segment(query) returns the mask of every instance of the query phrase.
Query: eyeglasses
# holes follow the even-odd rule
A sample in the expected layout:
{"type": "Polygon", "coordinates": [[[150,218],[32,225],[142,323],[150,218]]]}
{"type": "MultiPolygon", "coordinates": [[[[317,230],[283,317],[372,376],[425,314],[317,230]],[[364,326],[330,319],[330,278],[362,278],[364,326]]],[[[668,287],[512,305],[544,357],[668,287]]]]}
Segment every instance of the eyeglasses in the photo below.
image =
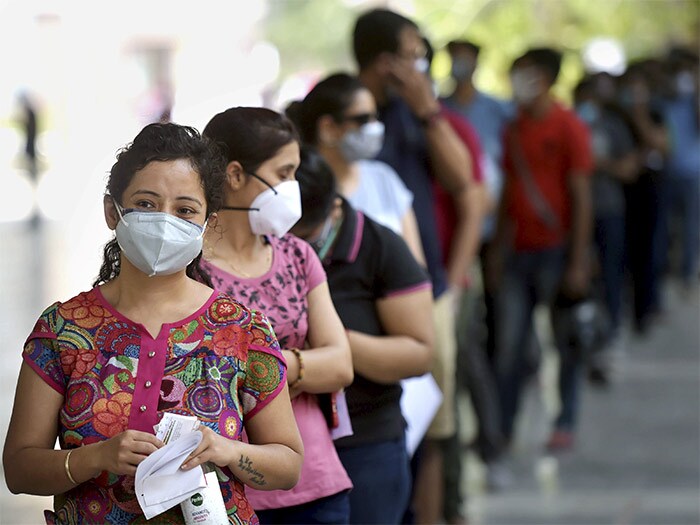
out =
{"type": "Polygon", "coordinates": [[[349,121],[355,123],[360,126],[364,125],[370,122],[378,121],[378,113],[361,113],[363,114],[351,115],[344,115],[339,117],[339,122],[344,122],[349,121]]]}
{"type": "Polygon", "coordinates": [[[428,50],[424,47],[421,46],[416,48],[413,51],[407,50],[396,51],[396,56],[399,58],[412,61],[424,58],[428,58],[428,50]]]}

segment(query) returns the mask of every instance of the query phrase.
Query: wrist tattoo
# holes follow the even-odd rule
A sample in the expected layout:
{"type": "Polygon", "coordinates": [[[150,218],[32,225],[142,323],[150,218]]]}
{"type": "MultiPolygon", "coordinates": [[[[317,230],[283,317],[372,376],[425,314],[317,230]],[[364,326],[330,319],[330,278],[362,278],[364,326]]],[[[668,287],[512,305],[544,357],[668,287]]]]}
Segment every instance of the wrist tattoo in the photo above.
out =
{"type": "Polygon", "coordinates": [[[252,462],[248,456],[241,455],[240,459],[239,457],[238,467],[243,471],[250,475],[249,476],[250,481],[260,486],[263,486],[267,484],[264,478],[264,475],[253,467],[252,462]]]}

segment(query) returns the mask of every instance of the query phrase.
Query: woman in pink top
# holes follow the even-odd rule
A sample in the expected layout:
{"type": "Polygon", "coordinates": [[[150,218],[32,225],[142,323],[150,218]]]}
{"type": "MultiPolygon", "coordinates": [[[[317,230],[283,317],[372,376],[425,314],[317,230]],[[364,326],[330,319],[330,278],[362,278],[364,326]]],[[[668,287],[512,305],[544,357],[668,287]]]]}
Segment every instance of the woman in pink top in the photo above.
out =
{"type": "Polygon", "coordinates": [[[336,453],[328,423],[319,405],[318,394],[335,392],[352,383],[353,371],[350,350],[343,326],[332,303],[324,271],[316,254],[306,242],[286,233],[302,215],[299,188],[294,176],[300,161],[299,144],[295,129],[287,118],[269,109],[236,107],[217,114],[207,125],[203,134],[221,145],[227,157],[227,183],[224,190],[224,205],[218,215],[214,228],[206,234],[201,269],[210,277],[215,288],[226,292],[251,308],[262,311],[269,319],[278,338],[288,365],[288,379],[295,417],[304,443],[305,457],[300,480],[292,491],[247,491],[247,495],[262,523],[347,523],[349,519],[348,490],[352,485],[336,453]]]}

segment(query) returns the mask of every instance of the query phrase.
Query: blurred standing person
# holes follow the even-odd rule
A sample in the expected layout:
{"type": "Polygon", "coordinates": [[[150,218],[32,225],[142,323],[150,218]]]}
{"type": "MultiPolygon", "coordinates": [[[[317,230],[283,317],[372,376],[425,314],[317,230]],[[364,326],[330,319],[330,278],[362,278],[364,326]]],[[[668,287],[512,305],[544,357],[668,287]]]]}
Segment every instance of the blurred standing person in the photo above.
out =
{"type": "Polygon", "coordinates": [[[348,492],[352,485],[334,447],[329,424],[319,403],[319,395],[333,393],[352,383],[353,371],[348,339],[332,302],[324,272],[318,257],[308,244],[287,232],[302,215],[299,186],[294,177],[299,163],[299,143],[295,128],[287,118],[269,109],[236,107],[215,115],[204,128],[204,135],[222,146],[226,156],[226,183],[223,191],[224,203],[218,214],[215,226],[205,238],[201,268],[215,286],[265,314],[270,320],[289,368],[288,379],[294,413],[306,452],[300,479],[293,491],[247,491],[248,498],[263,524],[317,523],[340,524],[348,522],[350,510],[348,492]]]}
{"type": "Polygon", "coordinates": [[[604,77],[594,76],[582,80],[575,89],[574,96],[576,113],[590,129],[594,168],[592,182],[592,195],[594,222],[594,240],[596,247],[603,302],[606,308],[609,324],[603,345],[591,358],[589,373],[592,381],[604,384],[609,381],[610,360],[621,348],[621,331],[625,265],[625,238],[626,222],[625,185],[633,182],[638,173],[638,156],[631,130],[619,113],[599,98],[597,84],[605,81],[604,77]]]}
{"type": "MultiPolygon", "coordinates": [[[[493,97],[481,91],[474,85],[473,77],[478,65],[478,59],[481,47],[469,40],[455,40],[448,43],[447,49],[452,61],[450,73],[455,83],[453,92],[441,100],[445,105],[465,118],[472,125],[478,136],[485,155],[484,177],[489,198],[482,230],[482,241],[486,243],[494,236],[496,224],[496,213],[503,185],[502,161],[503,155],[503,134],[507,125],[514,117],[516,108],[513,103],[493,97]]],[[[489,356],[493,358],[493,342],[488,342],[489,356]]]]}
{"type": "Polygon", "coordinates": [[[668,125],[671,145],[669,154],[668,171],[668,180],[671,215],[668,219],[677,219],[681,253],[680,269],[681,289],[685,292],[697,285],[698,271],[698,254],[700,246],[700,102],[698,86],[698,52],[676,47],[669,54],[669,62],[673,78],[674,92],[665,109],[665,117],[668,125]]]}
{"type": "Polygon", "coordinates": [[[25,141],[24,154],[28,173],[32,183],[37,183],[38,169],[36,145],[38,130],[38,109],[30,94],[26,92],[20,93],[19,100],[22,114],[20,120],[24,134],[25,141]]]}
{"type": "MultiPolygon", "coordinates": [[[[533,326],[533,310],[539,304],[552,305],[557,294],[574,300],[588,294],[592,220],[590,181],[592,162],[587,128],[574,113],[553,98],[550,92],[560,70],[562,54],[551,48],[533,48],[514,61],[510,72],[514,98],[518,105],[518,115],[506,131],[504,147],[505,188],[499,211],[498,228],[489,260],[501,274],[498,293],[498,324],[497,376],[501,405],[502,431],[507,442],[511,442],[521,394],[527,345],[533,326]]],[[[573,445],[578,403],[580,360],[563,342],[556,341],[560,357],[559,376],[560,412],[547,445],[551,450],[566,449],[573,445]]]]}
{"type": "Polygon", "coordinates": [[[426,48],[417,24],[399,14],[385,9],[374,9],[364,13],[357,19],[353,33],[353,52],[359,67],[359,79],[373,94],[379,109],[379,120],[385,124],[385,142],[377,158],[392,166],[414,196],[413,207],[418,222],[421,240],[433,286],[435,330],[435,363],[432,372],[445,398],[428,431],[423,444],[414,486],[416,521],[420,523],[435,523],[441,518],[443,501],[441,440],[451,437],[456,431],[454,412],[454,365],[456,354],[454,298],[448,290],[445,268],[441,261],[441,251],[434,213],[434,195],[432,183],[434,177],[449,192],[460,192],[470,183],[468,152],[445,118],[427,75],[426,48]]]}
{"type": "Polygon", "coordinates": [[[355,208],[403,237],[417,261],[426,264],[415,215],[412,207],[413,195],[392,167],[384,162],[375,159],[384,143],[384,124],[378,120],[377,108],[372,93],[354,76],[342,72],[332,74],[318,82],[297,106],[295,115],[303,142],[313,145],[331,167],[337,182],[338,190],[355,208]]]}
{"type": "Polygon", "coordinates": [[[663,264],[661,258],[665,259],[666,253],[659,254],[659,247],[663,240],[663,213],[665,209],[664,180],[670,144],[662,106],[658,99],[653,100],[644,62],[631,64],[619,80],[619,102],[631,123],[640,159],[640,170],[634,181],[626,187],[628,250],[627,256],[633,287],[633,306],[634,328],[643,335],[661,310],[660,283],[663,264]]]}
{"type": "MultiPolygon", "coordinates": [[[[6,483],[12,492],[54,496],[54,511],[45,511],[46,523],[142,523],[146,521],[133,487],[137,465],[163,445],[152,430],[166,412],[195,417],[200,421],[201,443],[182,465],[187,471],[209,461],[215,465],[229,520],[242,524],[259,523],[245,496],[244,484],[270,490],[292,488],[300,475],[303,449],[290,405],[285,362],[274,334],[265,316],[199,282],[198,261],[201,256],[202,234],[222,202],[221,191],[224,181],[224,163],[219,151],[192,128],[171,124],[147,126],[121,151],[110,172],[103,204],[106,223],[116,236],[105,245],[103,263],[92,289],[64,302],[57,302],[44,311],[27,340],[3,456],[6,483]],[[53,450],[57,439],[61,450],[53,450]]],[[[183,514],[178,505],[158,516],[157,523],[183,523],[183,514]]]]}
{"type": "MultiPolygon", "coordinates": [[[[470,164],[471,182],[459,193],[447,193],[434,179],[433,186],[435,194],[434,210],[442,247],[442,260],[447,270],[447,279],[455,301],[457,355],[453,366],[455,377],[454,401],[456,432],[450,437],[442,442],[444,495],[442,512],[446,523],[461,524],[467,522],[463,512],[464,491],[462,481],[463,461],[462,444],[462,427],[457,406],[459,384],[464,375],[465,382],[470,390],[470,399],[477,415],[485,407],[481,404],[484,391],[492,387],[493,383],[488,384],[489,370],[483,351],[477,344],[473,329],[474,303],[473,274],[478,257],[484,202],[487,197],[483,182],[482,169],[484,158],[478,135],[468,121],[441,101],[445,117],[468,151],[470,164]]],[[[429,67],[428,75],[431,80],[430,71],[434,54],[430,41],[424,36],[429,67]]]]}
{"type": "Polygon", "coordinates": [[[467,361],[464,368],[466,383],[478,421],[478,427],[475,450],[486,467],[488,488],[494,490],[502,489],[510,485],[511,477],[500,461],[504,448],[497,388],[495,382],[495,294],[490,285],[493,280],[489,275],[490,267],[485,260],[488,246],[494,235],[496,223],[496,212],[503,185],[502,163],[504,130],[514,114],[514,104],[489,96],[477,89],[472,80],[478,63],[480,47],[467,39],[448,42],[447,49],[452,61],[451,75],[455,82],[455,88],[451,94],[442,99],[443,104],[463,117],[470,123],[477,134],[484,153],[483,171],[486,191],[483,200],[483,215],[480,242],[480,261],[483,302],[485,317],[485,357],[480,342],[466,341],[466,351],[459,354],[467,361]]]}
{"type": "Polygon", "coordinates": [[[431,369],[433,352],[432,297],[429,276],[412,257],[406,244],[397,234],[356,210],[347,201],[336,194],[334,174],[319,154],[310,149],[303,149],[297,176],[301,189],[304,214],[293,231],[309,241],[323,259],[333,301],[348,332],[355,370],[355,380],[346,391],[354,435],[335,441],[341,459],[352,480],[350,524],[399,524],[404,513],[411,493],[410,461],[405,440],[405,422],[401,412],[401,380],[427,373],[431,369]]]}
{"type": "MultiPolygon", "coordinates": [[[[433,207],[442,249],[441,258],[446,270],[447,282],[455,297],[462,298],[462,293],[469,285],[474,262],[477,256],[482,219],[483,201],[485,197],[482,170],[484,159],[479,138],[471,124],[459,114],[439,101],[441,106],[443,115],[468,153],[468,164],[469,182],[458,192],[447,192],[434,176],[433,181],[433,188],[435,199],[433,207]]],[[[429,80],[433,82],[430,73],[434,52],[431,44],[427,38],[423,36],[428,66],[426,74],[429,80]]],[[[455,304],[459,305],[460,301],[456,300],[455,304]]]]}

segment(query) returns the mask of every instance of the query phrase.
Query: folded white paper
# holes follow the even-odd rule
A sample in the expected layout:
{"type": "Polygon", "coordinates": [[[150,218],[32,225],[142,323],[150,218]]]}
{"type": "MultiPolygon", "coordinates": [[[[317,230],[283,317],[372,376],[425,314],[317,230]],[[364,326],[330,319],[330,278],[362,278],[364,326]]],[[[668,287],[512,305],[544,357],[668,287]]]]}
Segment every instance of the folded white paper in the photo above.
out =
{"type": "Polygon", "coordinates": [[[201,465],[185,472],[179,468],[191,452],[195,450],[203,438],[200,431],[194,431],[183,435],[178,439],[169,443],[149,456],[138,465],[135,478],[135,490],[138,501],[147,520],[162,513],[178,504],[207,485],[201,465]]]}
{"type": "Polygon", "coordinates": [[[400,403],[403,415],[407,423],[406,436],[406,444],[409,455],[412,456],[422,440],[442,402],[443,395],[432,374],[428,373],[421,376],[409,378],[401,381],[403,392],[400,403]]]}

